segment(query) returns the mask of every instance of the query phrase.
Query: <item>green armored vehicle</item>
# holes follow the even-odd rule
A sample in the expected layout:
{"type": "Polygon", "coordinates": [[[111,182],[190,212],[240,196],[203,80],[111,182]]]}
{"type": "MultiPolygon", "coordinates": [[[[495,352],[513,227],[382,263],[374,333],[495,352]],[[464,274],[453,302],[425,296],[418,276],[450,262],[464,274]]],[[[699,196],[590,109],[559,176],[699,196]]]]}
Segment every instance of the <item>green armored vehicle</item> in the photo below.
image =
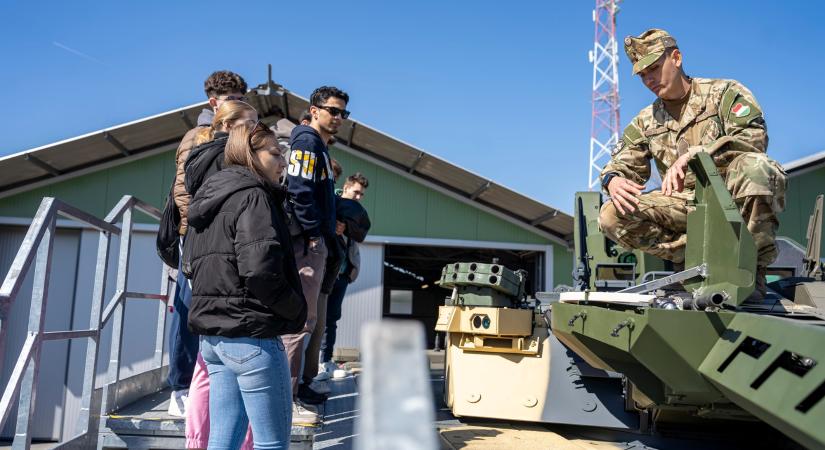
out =
{"type": "Polygon", "coordinates": [[[807,251],[785,242],[779,264],[768,269],[769,292],[764,299],[752,301],[757,258],[754,242],[711,159],[702,152],[689,163],[697,178],[694,211],[688,215],[688,238],[685,265],[674,272],[673,266],[611,245],[595,227],[601,197],[596,192],[577,195],[576,238],[578,291],[562,293],[559,301],[552,306],[551,327],[554,336],[596,369],[621,373],[626,379],[624,393],[627,409],[635,409],[655,427],[670,423],[717,423],[721,420],[764,421],[808,448],[825,448],[825,285],[819,252],[822,223],[822,195],[818,199],[809,227],[807,251]]]}

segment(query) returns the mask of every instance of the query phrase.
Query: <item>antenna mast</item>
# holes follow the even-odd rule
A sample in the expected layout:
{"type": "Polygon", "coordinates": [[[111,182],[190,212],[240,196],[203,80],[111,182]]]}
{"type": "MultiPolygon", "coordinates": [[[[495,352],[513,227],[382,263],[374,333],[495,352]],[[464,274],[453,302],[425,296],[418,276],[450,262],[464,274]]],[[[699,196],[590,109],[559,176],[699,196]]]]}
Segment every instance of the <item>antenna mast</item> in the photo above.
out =
{"type": "Polygon", "coordinates": [[[592,109],[588,186],[590,190],[599,186],[599,173],[609,160],[612,150],[619,140],[619,99],[618,50],[616,38],[616,16],[619,11],[618,4],[621,0],[596,0],[596,6],[593,12],[593,20],[595,24],[594,48],[589,53],[589,59],[593,66],[592,109]]]}

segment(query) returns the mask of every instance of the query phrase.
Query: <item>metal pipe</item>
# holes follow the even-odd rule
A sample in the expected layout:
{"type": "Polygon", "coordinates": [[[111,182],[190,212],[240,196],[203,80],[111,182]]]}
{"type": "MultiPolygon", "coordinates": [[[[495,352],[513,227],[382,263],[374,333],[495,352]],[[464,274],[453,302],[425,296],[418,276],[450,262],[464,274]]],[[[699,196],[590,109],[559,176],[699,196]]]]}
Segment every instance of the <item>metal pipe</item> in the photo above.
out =
{"type": "Polygon", "coordinates": [[[28,450],[31,445],[31,429],[34,417],[34,406],[39,373],[40,357],[42,346],[40,339],[45,325],[45,309],[48,303],[48,295],[55,230],[55,220],[50,220],[41,240],[38,246],[34,276],[31,305],[28,327],[28,332],[38,337],[34,344],[30,361],[26,368],[20,388],[20,393],[18,401],[18,411],[15,436],[12,445],[12,450],[28,450]]]}
{"type": "Polygon", "coordinates": [[[28,364],[37,339],[37,334],[29,334],[24,342],[21,351],[3,394],[2,399],[0,399],[0,429],[4,428],[8,417],[11,411],[11,406],[18,394],[21,386],[21,379],[26,369],[28,364]]]}
{"type": "Polygon", "coordinates": [[[84,381],[81,396],[81,403],[76,430],[77,434],[86,434],[87,448],[97,448],[97,442],[100,416],[99,415],[99,408],[93,408],[93,405],[98,405],[103,390],[95,391],[95,376],[99,357],[100,331],[102,327],[101,316],[103,305],[111,239],[111,235],[101,232],[99,236],[95,275],[90,315],[89,327],[96,330],[97,334],[92,338],[87,340],[86,356],[84,370],[84,381]]]}
{"type": "MultiPolygon", "coordinates": [[[[125,307],[124,302],[118,301],[114,308],[114,319],[112,327],[112,340],[108,370],[108,384],[115,384],[114,398],[109,398],[109,389],[104,390],[101,415],[105,415],[118,408],[117,389],[120,379],[120,357],[122,349],[123,327],[124,311],[125,307]]],[[[127,292],[129,261],[132,232],[132,218],[133,212],[131,206],[133,198],[129,196],[124,196],[119,203],[127,206],[122,215],[122,233],[120,237],[118,268],[116,279],[116,290],[123,293],[127,292]]],[[[114,210],[106,217],[112,217],[114,210]]]]}

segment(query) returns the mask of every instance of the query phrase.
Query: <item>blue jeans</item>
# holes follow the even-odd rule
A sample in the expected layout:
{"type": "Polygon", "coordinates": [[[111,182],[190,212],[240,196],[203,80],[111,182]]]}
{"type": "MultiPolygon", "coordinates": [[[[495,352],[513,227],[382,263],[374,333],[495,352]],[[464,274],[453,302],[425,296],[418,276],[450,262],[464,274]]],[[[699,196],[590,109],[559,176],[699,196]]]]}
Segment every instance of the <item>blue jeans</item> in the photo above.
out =
{"type": "Polygon", "coordinates": [[[342,317],[342,306],[349,281],[348,277],[341,273],[336,280],[330,293],[327,299],[326,321],[325,336],[321,343],[321,362],[330,362],[332,358],[337,331],[337,321],[342,317]]]}
{"type": "Polygon", "coordinates": [[[200,350],[209,374],[210,390],[209,410],[210,414],[210,430],[208,446],[210,450],[238,449],[244,439],[248,424],[251,424],[254,449],[289,449],[292,414],[292,398],[289,369],[283,343],[280,338],[231,338],[219,336],[200,336],[200,350]]]}
{"type": "Polygon", "coordinates": [[[190,332],[188,328],[188,315],[192,294],[188,281],[179,269],[173,305],[174,308],[170,330],[169,349],[169,372],[167,380],[173,390],[183,390],[188,389],[191,382],[197,358],[198,346],[198,336],[190,332]]]}

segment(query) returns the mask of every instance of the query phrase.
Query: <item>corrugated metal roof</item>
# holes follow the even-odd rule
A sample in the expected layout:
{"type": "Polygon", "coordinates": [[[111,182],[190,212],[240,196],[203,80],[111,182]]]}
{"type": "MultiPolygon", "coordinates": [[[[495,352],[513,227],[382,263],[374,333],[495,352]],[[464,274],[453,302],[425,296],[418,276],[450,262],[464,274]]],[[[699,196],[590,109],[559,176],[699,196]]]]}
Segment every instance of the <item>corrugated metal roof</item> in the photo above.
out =
{"type": "MultiPolygon", "coordinates": [[[[193,127],[200,112],[208,104],[204,102],[160,114],[0,158],[0,170],[3,174],[0,184],[0,197],[26,190],[28,186],[61,179],[81,171],[87,172],[97,166],[176,144],[187,130],[193,127]]],[[[468,200],[493,209],[530,227],[570,244],[572,240],[573,220],[571,216],[413,146],[352,119],[346,120],[336,136],[340,143],[462,196],[468,200]]],[[[270,81],[250,91],[249,100],[259,111],[263,121],[274,124],[282,110],[294,123],[309,105],[308,100],[293,93],[270,81]]]]}
{"type": "Polygon", "coordinates": [[[783,165],[786,171],[792,176],[797,174],[797,172],[811,170],[825,165],[825,150],[790,162],[783,165]]]}

